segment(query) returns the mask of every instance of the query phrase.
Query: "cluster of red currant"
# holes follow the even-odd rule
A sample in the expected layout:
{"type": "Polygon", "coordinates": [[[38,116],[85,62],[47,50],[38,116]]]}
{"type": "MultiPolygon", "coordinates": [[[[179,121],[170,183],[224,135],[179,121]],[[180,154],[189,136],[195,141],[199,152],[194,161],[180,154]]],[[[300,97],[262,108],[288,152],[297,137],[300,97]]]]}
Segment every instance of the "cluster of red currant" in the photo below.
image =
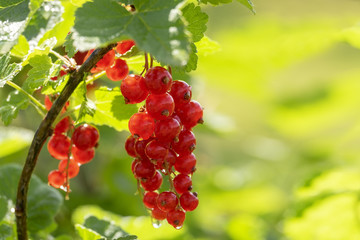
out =
{"type": "MultiPolygon", "coordinates": [[[[72,119],[68,115],[56,124],[53,134],[48,143],[47,148],[51,156],[61,161],[59,162],[58,169],[50,172],[48,176],[48,184],[56,188],[61,188],[67,192],[70,191],[69,179],[73,178],[78,175],[79,171],[80,165],[87,163],[93,159],[95,154],[95,150],[99,137],[98,130],[93,126],[88,124],[84,124],[74,127],[72,119]]],[[[45,98],[45,106],[50,109],[52,102],[47,95],[45,98]]],[[[67,106],[62,110],[65,111],[67,106]]]]}
{"type": "Polygon", "coordinates": [[[140,108],[129,120],[129,129],[132,135],[127,138],[125,148],[128,154],[135,158],[132,164],[132,171],[139,184],[139,192],[143,198],[143,203],[151,212],[152,217],[157,220],[167,219],[168,223],[178,229],[182,227],[186,211],[193,211],[198,205],[197,193],[192,192],[192,175],[196,169],[196,158],[193,153],[196,143],[195,135],[191,130],[198,123],[202,123],[203,109],[199,103],[191,99],[192,94],[191,87],[184,81],[173,81],[170,73],[163,67],[157,66],[148,69],[144,77],[137,75],[129,75],[121,82],[121,90],[126,102],[132,104],[141,102],[145,100],[145,106],[140,108]],[[163,181],[163,175],[168,177],[170,185],[170,190],[158,193],[163,181]],[[141,187],[145,190],[143,195],[141,187]]]}

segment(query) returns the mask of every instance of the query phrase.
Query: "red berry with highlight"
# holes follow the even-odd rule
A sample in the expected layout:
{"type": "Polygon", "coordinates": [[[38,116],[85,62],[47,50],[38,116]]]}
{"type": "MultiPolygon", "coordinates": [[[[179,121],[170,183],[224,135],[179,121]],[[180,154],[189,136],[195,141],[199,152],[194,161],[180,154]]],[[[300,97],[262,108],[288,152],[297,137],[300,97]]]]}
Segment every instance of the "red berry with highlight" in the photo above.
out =
{"type": "Polygon", "coordinates": [[[181,210],[175,210],[168,212],[167,216],[167,220],[169,224],[173,226],[174,228],[179,229],[182,227],[185,219],[185,212],[181,210]]]}
{"type": "Polygon", "coordinates": [[[48,181],[49,185],[53,186],[55,188],[59,188],[65,183],[66,179],[65,175],[60,171],[58,170],[54,170],[50,172],[48,176],[48,181]]]}
{"type": "Polygon", "coordinates": [[[130,50],[135,44],[135,42],[134,41],[130,39],[131,40],[126,40],[120,41],[116,47],[116,51],[120,54],[124,54],[130,50]]]}
{"type": "Polygon", "coordinates": [[[161,210],[156,206],[155,206],[151,213],[151,214],[153,218],[158,220],[162,220],[166,219],[167,213],[161,210]]]}
{"type": "Polygon", "coordinates": [[[69,116],[64,118],[55,126],[54,131],[55,134],[59,134],[67,132],[69,130],[71,123],[72,125],[71,120],[69,116]]]}
{"type": "Polygon", "coordinates": [[[184,174],[178,174],[173,180],[174,187],[177,193],[179,194],[183,194],[184,192],[191,191],[192,189],[192,181],[190,177],[188,175],[184,174]]]}
{"type": "Polygon", "coordinates": [[[147,193],[146,191],[143,198],[143,202],[146,208],[147,207],[149,209],[153,209],[158,206],[157,205],[156,200],[159,194],[157,192],[149,191],[147,193]]]}
{"type": "Polygon", "coordinates": [[[198,205],[199,201],[196,193],[193,193],[188,191],[188,192],[183,193],[180,198],[180,203],[182,208],[186,211],[192,211],[196,209],[198,205]]]}
{"type": "Polygon", "coordinates": [[[178,204],[178,199],[175,193],[174,193],[170,191],[166,191],[161,193],[160,193],[157,199],[157,206],[158,206],[160,210],[167,212],[174,210],[178,204]]]}
{"type": "Polygon", "coordinates": [[[149,158],[155,160],[161,160],[165,158],[167,154],[168,150],[168,149],[163,146],[160,142],[156,140],[152,140],[146,145],[145,152],[148,157],[149,158]]]}
{"type": "Polygon", "coordinates": [[[149,138],[153,135],[155,124],[154,119],[148,114],[144,112],[140,112],[133,115],[130,119],[128,125],[129,125],[129,129],[131,133],[134,137],[136,134],[138,138],[139,137],[145,140],[149,138]]]}
{"type": "Polygon", "coordinates": [[[164,142],[171,142],[175,139],[176,139],[179,134],[181,130],[181,126],[179,122],[174,118],[172,117],[168,117],[168,118],[156,122],[154,132],[157,139],[164,142]]]}
{"type": "Polygon", "coordinates": [[[88,124],[84,124],[77,127],[76,128],[72,136],[72,140],[75,146],[78,148],[83,150],[94,147],[96,146],[99,139],[99,133],[96,127],[93,126],[88,124]]]}
{"type": "Polygon", "coordinates": [[[125,143],[125,149],[129,156],[136,157],[135,146],[136,138],[134,136],[130,135],[127,139],[125,143]]]}
{"type": "Polygon", "coordinates": [[[139,103],[145,100],[149,93],[149,92],[146,87],[145,80],[142,76],[132,74],[127,76],[126,77],[122,82],[121,85],[121,92],[125,99],[125,103],[133,104],[135,103],[139,103]]]}
{"type": "Polygon", "coordinates": [[[196,168],[196,159],[195,155],[191,153],[192,154],[184,155],[180,155],[176,160],[176,162],[174,166],[176,171],[177,171],[184,174],[191,174],[195,172],[196,168]]]}
{"type": "Polygon", "coordinates": [[[190,102],[192,94],[191,90],[191,86],[186,83],[186,82],[179,80],[177,81],[173,81],[170,92],[169,92],[172,96],[174,100],[176,107],[176,108],[181,105],[183,105],[189,102],[190,102]]]}
{"type": "Polygon", "coordinates": [[[50,139],[47,146],[50,155],[59,160],[63,160],[68,158],[69,148],[70,150],[71,140],[67,136],[60,134],[54,134],[50,139]]]}
{"type": "Polygon", "coordinates": [[[65,159],[60,162],[58,166],[59,171],[63,172],[65,175],[66,177],[66,172],[68,172],[68,176],[69,178],[73,178],[78,175],[79,171],[79,164],[72,159],[70,159],[69,164],[67,159],[65,159]]]}
{"type": "Polygon", "coordinates": [[[184,155],[185,154],[189,154],[193,152],[196,146],[196,140],[195,136],[192,131],[184,129],[184,130],[181,131],[178,137],[178,141],[173,143],[172,147],[176,152],[176,153],[184,155]]]}
{"type": "Polygon", "coordinates": [[[134,173],[137,178],[152,178],[155,174],[156,171],[154,165],[148,160],[142,160],[137,163],[134,168],[134,173]]]}
{"type": "Polygon", "coordinates": [[[95,150],[94,148],[82,149],[77,148],[74,144],[71,150],[73,157],[74,161],[80,164],[85,164],[89,162],[93,159],[95,154],[95,150]]]}
{"type": "Polygon", "coordinates": [[[203,118],[202,120],[203,114],[203,109],[200,104],[196,101],[193,100],[188,103],[180,106],[176,111],[177,115],[180,117],[181,121],[185,128],[190,129],[192,128],[199,123],[203,123],[203,118]]]}
{"type": "Polygon", "coordinates": [[[158,66],[151,68],[146,72],[145,77],[145,82],[148,89],[151,93],[156,94],[162,94],[166,93],[171,87],[172,82],[172,78],[171,75],[165,68],[158,66]]]}
{"type": "Polygon", "coordinates": [[[155,175],[153,177],[149,178],[145,178],[141,179],[141,184],[143,188],[147,191],[154,191],[160,188],[163,180],[161,173],[158,171],[156,171],[155,175]]]}
{"type": "Polygon", "coordinates": [[[106,69],[106,74],[109,79],[113,81],[120,81],[124,79],[128,74],[129,73],[129,69],[127,64],[125,60],[120,59],[116,59],[114,65],[106,69]]]}
{"type": "Polygon", "coordinates": [[[147,97],[145,105],[148,112],[154,119],[161,120],[165,119],[170,116],[171,116],[174,111],[174,106],[175,108],[174,102],[170,94],[166,93],[165,94],[161,94],[159,95],[155,94],[151,94],[147,97]]]}

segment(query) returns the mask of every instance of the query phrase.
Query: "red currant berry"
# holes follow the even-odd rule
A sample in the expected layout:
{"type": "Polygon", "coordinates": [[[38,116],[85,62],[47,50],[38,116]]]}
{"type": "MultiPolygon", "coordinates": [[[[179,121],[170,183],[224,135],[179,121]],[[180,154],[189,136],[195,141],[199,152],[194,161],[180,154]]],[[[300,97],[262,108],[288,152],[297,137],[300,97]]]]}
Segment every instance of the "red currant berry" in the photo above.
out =
{"type": "Polygon", "coordinates": [[[168,118],[156,122],[155,124],[155,128],[154,132],[157,139],[164,142],[170,142],[174,140],[179,134],[181,130],[181,126],[179,122],[175,119],[172,117],[168,117],[168,118]]]}
{"type": "Polygon", "coordinates": [[[141,184],[143,188],[147,191],[154,191],[160,188],[163,180],[161,173],[158,171],[156,171],[155,175],[153,177],[149,178],[145,178],[141,179],[141,184]]]}
{"type": "Polygon", "coordinates": [[[109,79],[113,81],[120,81],[124,79],[128,74],[129,73],[129,69],[127,64],[125,60],[120,59],[116,59],[115,62],[115,64],[113,66],[106,69],[106,74],[109,79]]]}
{"type": "Polygon", "coordinates": [[[199,201],[196,193],[193,193],[188,191],[186,192],[185,192],[181,195],[180,200],[181,207],[186,211],[192,211],[196,209],[198,205],[199,201]]]}
{"type": "Polygon", "coordinates": [[[136,156],[140,158],[141,159],[148,159],[148,158],[145,152],[146,145],[151,141],[152,141],[152,138],[150,138],[146,140],[137,140],[135,143],[135,150],[136,156]]]}
{"type": "Polygon", "coordinates": [[[73,56],[75,57],[73,57],[77,65],[82,65],[86,56],[88,52],[87,51],[83,52],[79,51],[73,56]]]}
{"type": "Polygon", "coordinates": [[[71,120],[69,116],[64,118],[55,126],[54,131],[55,134],[59,134],[67,132],[69,129],[71,124],[71,120]]]}
{"type": "Polygon", "coordinates": [[[44,99],[45,108],[48,110],[50,110],[51,106],[52,108],[52,104],[53,104],[48,95],[45,95],[45,101],[44,99]]]}
{"type": "Polygon", "coordinates": [[[125,143],[125,149],[129,156],[134,157],[136,157],[135,146],[136,138],[134,136],[130,135],[127,139],[125,143]]]}
{"type": "Polygon", "coordinates": [[[167,117],[171,116],[174,111],[174,106],[175,108],[174,102],[170,94],[166,93],[164,94],[157,95],[155,94],[151,94],[147,97],[145,105],[148,112],[152,117],[158,120],[162,120],[167,118],[167,117]]]}
{"type": "Polygon", "coordinates": [[[156,140],[155,139],[151,141],[146,145],[145,152],[148,157],[149,158],[155,160],[161,160],[165,158],[169,149],[166,148],[156,140]]]}
{"type": "Polygon", "coordinates": [[[75,162],[79,163],[80,164],[85,164],[91,161],[94,157],[95,153],[95,149],[93,148],[89,148],[84,150],[82,149],[77,148],[75,145],[73,145],[71,151],[75,162]]]}
{"type": "Polygon", "coordinates": [[[72,136],[72,140],[75,146],[81,150],[85,150],[96,146],[99,139],[99,133],[96,127],[93,126],[88,124],[85,124],[78,126],[75,130],[72,136]]]}
{"type": "Polygon", "coordinates": [[[179,229],[183,226],[183,223],[185,219],[185,212],[181,210],[173,210],[169,212],[168,212],[167,216],[167,220],[169,224],[173,226],[174,228],[179,229]]]}
{"type": "Polygon", "coordinates": [[[143,202],[146,208],[147,207],[149,209],[155,209],[153,208],[157,207],[156,200],[159,194],[157,192],[149,191],[147,193],[146,191],[143,198],[143,202]]]}
{"type": "Polygon", "coordinates": [[[69,149],[71,144],[71,140],[67,136],[60,134],[56,134],[52,136],[48,143],[47,147],[49,152],[51,156],[59,160],[63,160],[68,158],[69,149]]]}
{"type": "Polygon", "coordinates": [[[129,129],[132,135],[136,135],[141,138],[145,140],[149,138],[153,135],[155,124],[154,120],[150,115],[145,112],[141,112],[133,115],[130,119],[128,125],[129,125],[129,129]]]}
{"type": "MultiPolygon", "coordinates": [[[[98,62],[94,68],[92,70],[91,68],[91,73],[94,73],[99,72],[103,70],[105,70],[114,64],[115,58],[115,51],[113,50],[111,50],[107,53],[106,53],[102,59],[98,61],[98,62]]],[[[86,61],[88,57],[92,54],[94,50],[90,50],[85,57],[84,61],[86,61]]]]}
{"type": "Polygon", "coordinates": [[[183,105],[189,102],[190,102],[192,94],[191,90],[191,86],[186,83],[186,82],[179,80],[177,81],[173,81],[170,92],[169,92],[172,96],[174,100],[176,107],[176,108],[181,105],[183,105]]]}
{"type": "Polygon", "coordinates": [[[130,50],[135,44],[136,43],[132,40],[125,40],[118,42],[118,45],[116,47],[116,51],[120,54],[124,54],[130,50]]]}
{"type": "Polygon", "coordinates": [[[172,83],[172,79],[171,75],[165,68],[158,66],[151,68],[146,72],[145,77],[145,82],[148,89],[151,93],[156,94],[163,94],[167,92],[170,88],[172,83]]]}
{"type": "Polygon", "coordinates": [[[149,93],[147,89],[145,84],[145,80],[142,76],[136,75],[130,74],[132,75],[129,75],[122,81],[121,86],[121,92],[125,99],[125,103],[133,104],[135,103],[139,103],[145,100],[149,93]]]}
{"type": "Polygon", "coordinates": [[[184,155],[187,154],[189,154],[194,151],[196,144],[196,140],[195,136],[192,131],[184,129],[184,130],[181,131],[178,137],[178,141],[173,143],[172,147],[176,152],[176,153],[184,155]]]}
{"type": "Polygon", "coordinates": [[[162,220],[166,218],[167,214],[167,213],[161,210],[156,206],[155,207],[152,211],[152,213],[151,213],[153,218],[158,220],[162,220]]]}
{"type": "Polygon", "coordinates": [[[177,171],[184,174],[192,174],[196,169],[196,158],[194,154],[192,152],[191,154],[185,155],[181,155],[177,157],[176,162],[174,166],[176,171],[177,171]]]}
{"type": "Polygon", "coordinates": [[[203,110],[200,104],[196,101],[193,100],[188,103],[180,106],[178,107],[176,111],[181,120],[181,122],[184,126],[185,128],[190,129],[196,125],[198,123],[203,123],[203,118],[202,120],[203,114],[203,110]]]}
{"type": "Polygon", "coordinates": [[[160,210],[167,212],[174,210],[178,204],[178,199],[175,193],[169,191],[165,191],[165,192],[160,193],[157,199],[157,206],[158,206],[160,210]]]}
{"type": "Polygon", "coordinates": [[[50,172],[48,176],[48,181],[49,185],[53,186],[55,188],[59,188],[65,183],[66,179],[65,175],[60,171],[58,170],[54,170],[50,172]]]}
{"type": "Polygon", "coordinates": [[[179,194],[183,194],[184,192],[191,191],[192,189],[192,181],[190,177],[188,175],[184,174],[178,174],[173,180],[174,187],[177,193],[179,194]]]}
{"type": "Polygon", "coordinates": [[[176,153],[171,149],[169,149],[167,156],[166,155],[165,160],[169,166],[170,169],[175,163],[177,158],[177,157],[176,153]]]}
{"type": "Polygon", "coordinates": [[[156,171],[154,165],[148,160],[142,160],[135,165],[134,170],[134,174],[136,178],[152,178],[155,174],[156,171]]]}
{"type": "Polygon", "coordinates": [[[142,160],[135,158],[132,163],[131,168],[133,174],[135,175],[135,166],[142,160]]]}
{"type": "Polygon", "coordinates": [[[78,175],[79,171],[79,164],[72,159],[70,159],[69,164],[67,159],[65,159],[60,162],[58,166],[58,170],[64,173],[65,177],[68,170],[68,176],[69,178],[73,178],[78,175]]]}

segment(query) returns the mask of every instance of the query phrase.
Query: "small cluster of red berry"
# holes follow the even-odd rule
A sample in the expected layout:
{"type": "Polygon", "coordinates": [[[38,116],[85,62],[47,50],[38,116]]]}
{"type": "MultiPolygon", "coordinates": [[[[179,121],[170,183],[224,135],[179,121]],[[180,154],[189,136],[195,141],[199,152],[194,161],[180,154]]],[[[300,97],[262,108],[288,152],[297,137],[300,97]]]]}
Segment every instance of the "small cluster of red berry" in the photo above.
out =
{"type": "Polygon", "coordinates": [[[185,212],[194,210],[198,205],[197,193],[192,192],[192,175],[196,169],[196,158],[193,152],[196,145],[196,140],[192,128],[199,123],[203,122],[203,109],[197,101],[191,100],[191,86],[182,80],[173,81],[170,73],[163,67],[157,66],[148,69],[144,77],[137,75],[129,75],[121,82],[121,90],[126,102],[132,104],[141,102],[145,100],[145,106],[140,108],[129,120],[129,129],[132,135],[127,138],[125,148],[128,154],[135,158],[132,164],[132,172],[137,180],[144,205],[150,210],[153,218],[157,220],[167,219],[168,223],[178,229],[182,227],[185,217],[185,212]],[[170,187],[169,191],[158,192],[162,184],[164,174],[169,178],[170,187]],[[145,190],[143,195],[140,186],[145,190]]]}
{"type": "MultiPolygon", "coordinates": [[[[114,49],[112,49],[106,54],[104,56],[96,65],[95,67],[91,69],[91,73],[95,73],[106,70],[105,71],[108,78],[113,81],[120,81],[124,79],[128,74],[129,73],[129,69],[127,64],[125,60],[118,58],[116,58],[116,54],[114,50],[114,49]]],[[[135,44],[136,43],[132,40],[124,40],[120,42],[119,41],[116,47],[116,52],[121,55],[120,56],[128,52],[135,44]]],[[[89,57],[94,50],[89,50],[91,51],[88,51],[84,59],[84,61],[89,57]]]]}
{"type": "MultiPolygon", "coordinates": [[[[70,191],[69,179],[73,178],[79,174],[80,165],[87,163],[93,159],[95,154],[95,148],[97,145],[99,137],[99,131],[93,126],[88,124],[84,124],[74,127],[72,120],[69,115],[57,123],[54,129],[53,134],[48,143],[47,148],[51,156],[61,161],[59,162],[58,169],[50,172],[48,176],[48,184],[56,188],[61,188],[67,192],[70,191]]],[[[45,102],[46,109],[50,109],[52,103],[49,97],[46,95],[45,102]]],[[[63,110],[65,112],[66,105],[63,110]]]]}

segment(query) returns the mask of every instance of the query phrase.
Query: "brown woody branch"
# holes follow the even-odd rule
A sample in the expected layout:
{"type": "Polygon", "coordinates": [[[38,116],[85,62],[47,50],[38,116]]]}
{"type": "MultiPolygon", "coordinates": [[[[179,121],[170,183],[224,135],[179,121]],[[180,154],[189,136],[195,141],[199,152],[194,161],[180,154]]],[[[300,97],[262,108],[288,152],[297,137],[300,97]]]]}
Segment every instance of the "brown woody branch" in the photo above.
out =
{"type": "Polygon", "coordinates": [[[79,69],[71,73],[69,80],[65,87],[41,123],[34,136],[21,174],[18,186],[16,204],[15,212],[16,218],[18,240],[28,240],[27,225],[27,196],[30,179],[37,162],[39,154],[46,140],[52,133],[52,129],[51,127],[56,118],[67,101],[76,88],[82,81],[85,73],[90,71],[101,58],[109,51],[116,46],[116,44],[112,44],[104,48],[100,48],[95,50],[79,69]]]}

